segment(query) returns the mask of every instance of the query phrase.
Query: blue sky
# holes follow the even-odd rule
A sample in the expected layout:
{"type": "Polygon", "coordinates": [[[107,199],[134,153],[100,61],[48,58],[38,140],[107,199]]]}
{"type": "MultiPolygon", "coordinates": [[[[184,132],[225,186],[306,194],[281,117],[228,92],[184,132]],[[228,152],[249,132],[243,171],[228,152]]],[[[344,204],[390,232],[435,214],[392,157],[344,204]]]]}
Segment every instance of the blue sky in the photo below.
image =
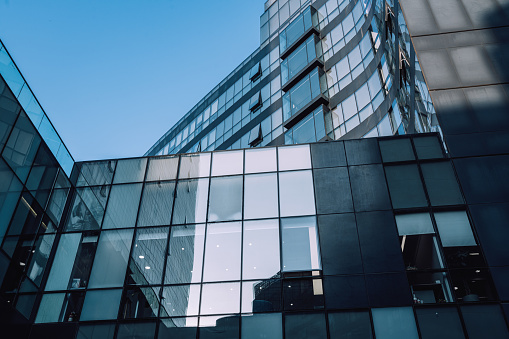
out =
{"type": "Polygon", "coordinates": [[[0,37],[76,161],[120,157],[141,156],[176,122],[216,85],[259,46],[259,20],[265,0],[218,0],[212,1],[138,0],[0,0],[0,37]]]}

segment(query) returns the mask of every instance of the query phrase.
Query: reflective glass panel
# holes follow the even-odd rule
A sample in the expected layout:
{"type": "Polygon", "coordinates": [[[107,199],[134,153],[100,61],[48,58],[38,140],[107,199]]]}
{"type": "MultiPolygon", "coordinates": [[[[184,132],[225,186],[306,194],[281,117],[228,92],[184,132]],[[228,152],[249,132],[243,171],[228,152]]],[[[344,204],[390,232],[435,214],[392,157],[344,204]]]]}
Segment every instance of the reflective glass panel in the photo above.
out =
{"type": "Polygon", "coordinates": [[[137,226],[148,226],[169,225],[171,221],[171,217],[173,206],[175,182],[159,182],[155,183],[146,183],[143,190],[142,201],[138,218],[137,226]]]}
{"type": "Polygon", "coordinates": [[[103,220],[106,203],[110,190],[110,186],[103,185],[101,186],[77,188],[74,194],[72,205],[72,209],[67,221],[66,227],[66,231],[93,230],[99,229],[103,220]]]}
{"type": "Polygon", "coordinates": [[[309,145],[300,145],[296,146],[278,147],[278,156],[279,170],[281,171],[301,169],[310,169],[311,165],[310,150],[309,145]]]}
{"type": "Polygon", "coordinates": [[[280,208],[280,215],[283,217],[287,216],[310,215],[315,214],[315,201],[314,196],[312,172],[310,170],[306,171],[279,172],[280,208]]]}
{"type": "Polygon", "coordinates": [[[277,218],[272,220],[244,221],[243,246],[243,268],[242,279],[266,279],[275,276],[280,273],[279,235],[279,224],[277,218]]]}
{"type": "Polygon", "coordinates": [[[258,314],[248,315],[242,316],[241,321],[242,330],[241,339],[282,339],[282,317],[280,313],[274,313],[272,314],[258,314]]]}
{"type": "Polygon", "coordinates": [[[432,222],[429,213],[415,213],[411,214],[396,215],[395,216],[399,234],[400,236],[405,235],[430,234],[434,233],[432,222]]]}
{"type": "Polygon", "coordinates": [[[205,252],[204,272],[203,281],[213,281],[240,280],[241,252],[241,222],[226,223],[208,224],[207,229],[205,252]]]}
{"type": "Polygon", "coordinates": [[[206,217],[208,196],[209,180],[207,177],[206,179],[180,180],[177,185],[175,206],[174,207],[173,224],[188,224],[192,223],[205,222],[206,217]]]}
{"type": "Polygon", "coordinates": [[[283,266],[283,271],[287,272],[292,271],[309,271],[321,269],[321,263],[316,222],[316,217],[289,218],[281,219],[281,226],[283,266]]]}
{"type": "Polygon", "coordinates": [[[87,291],[80,319],[81,321],[96,320],[116,319],[117,317],[122,291],[121,289],[117,289],[113,290],[109,290],[87,291]]]}
{"type": "Polygon", "coordinates": [[[161,284],[164,266],[164,260],[167,243],[167,239],[169,231],[169,227],[159,227],[159,228],[137,229],[133,250],[132,251],[128,274],[128,282],[134,284],[140,285],[155,284],[161,284]]]}
{"type": "Polygon", "coordinates": [[[327,338],[325,315],[322,313],[318,313],[316,314],[301,314],[289,315],[285,316],[285,337],[294,339],[327,338]]]}
{"type": "Polygon", "coordinates": [[[199,302],[200,298],[200,291],[201,287],[198,283],[197,285],[186,285],[168,286],[163,288],[163,297],[161,305],[161,317],[174,316],[187,316],[198,315],[199,302]]]}
{"type": "Polygon", "coordinates": [[[178,163],[179,159],[178,156],[171,156],[167,157],[159,157],[150,159],[147,172],[146,181],[152,181],[169,180],[176,179],[178,167],[178,163]]]}
{"type": "Polygon", "coordinates": [[[242,217],[242,192],[243,176],[232,176],[230,177],[219,177],[211,179],[208,216],[208,221],[217,221],[240,220],[242,217]]]}
{"type": "Polygon", "coordinates": [[[228,175],[235,174],[243,174],[243,151],[232,151],[230,152],[214,152],[212,160],[212,176],[228,175]]]}
{"type": "Polygon", "coordinates": [[[269,172],[277,170],[276,155],[276,148],[263,148],[261,149],[253,149],[245,150],[245,172],[250,173],[269,172]]]}
{"type": "Polygon", "coordinates": [[[282,311],[282,287],[281,280],[277,279],[265,279],[267,280],[255,281],[246,281],[242,282],[242,313],[258,313],[278,311],[282,311]]]}
{"type": "Polygon", "coordinates": [[[466,246],[475,246],[477,245],[473,234],[467,214],[463,211],[457,211],[453,212],[438,212],[434,214],[443,247],[466,246]]]}
{"type": "Polygon", "coordinates": [[[392,308],[376,308],[372,309],[373,323],[376,336],[377,339],[392,339],[396,338],[419,339],[416,326],[414,315],[411,307],[396,307],[392,308]]]}
{"type": "Polygon", "coordinates": [[[214,284],[204,284],[202,288],[201,308],[200,309],[201,314],[205,315],[212,314],[216,314],[239,313],[240,309],[240,283],[218,283],[214,284]]]}
{"type": "Polygon", "coordinates": [[[205,229],[205,225],[187,225],[185,226],[176,226],[172,227],[171,231],[166,270],[165,283],[182,283],[201,282],[203,259],[205,229]]]}
{"type": "Polygon", "coordinates": [[[330,338],[333,339],[369,339],[373,337],[371,327],[369,313],[360,311],[358,312],[328,313],[330,338]]]}
{"type": "Polygon", "coordinates": [[[196,339],[198,322],[198,317],[193,318],[191,317],[189,318],[177,318],[161,319],[159,324],[158,337],[160,339],[174,338],[185,339],[196,339]]]}
{"type": "Polygon", "coordinates": [[[142,184],[127,184],[125,185],[116,185],[112,187],[110,196],[107,207],[103,225],[103,228],[117,228],[134,227],[141,195],[142,184]]]}
{"type": "Polygon", "coordinates": [[[186,178],[207,177],[210,173],[210,165],[211,153],[203,153],[199,154],[182,155],[181,160],[179,174],[179,179],[186,178]]]}
{"type": "Polygon", "coordinates": [[[120,183],[139,182],[143,181],[145,175],[145,171],[147,162],[147,158],[142,158],[138,159],[134,159],[118,160],[116,169],[113,183],[120,183]]]}
{"type": "Polygon", "coordinates": [[[278,203],[277,180],[277,173],[269,173],[267,174],[245,175],[244,202],[244,219],[264,218],[277,217],[278,215],[278,203]]]}

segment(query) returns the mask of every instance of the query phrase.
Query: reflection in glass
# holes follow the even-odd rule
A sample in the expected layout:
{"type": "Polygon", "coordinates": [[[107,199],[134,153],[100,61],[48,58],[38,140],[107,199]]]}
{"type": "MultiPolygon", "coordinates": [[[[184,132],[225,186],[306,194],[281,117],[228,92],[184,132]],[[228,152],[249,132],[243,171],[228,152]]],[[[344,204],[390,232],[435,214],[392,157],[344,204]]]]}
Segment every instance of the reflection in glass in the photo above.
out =
{"type": "Polygon", "coordinates": [[[309,310],[324,309],[324,297],[322,279],[316,278],[318,279],[292,279],[283,281],[283,290],[284,310],[309,310]]]}
{"type": "Polygon", "coordinates": [[[215,281],[240,280],[241,236],[241,222],[233,222],[229,223],[207,224],[207,233],[205,251],[204,273],[203,281],[215,281]]]}
{"type": "Polygon", "coordinates": [[[77,165],[79,169],[79,175],[77,181],[76,186],[97,186],[108,185],[112,183],[113,175],[116,165],[116,160],[107,160],[105,161],[87,162],[81,163],[77,165]]]}
{"type": "Polygon", "coordinates": [[[179,175],[179,179],[205,177],[209,176],[210,172],[210,167],[211,153],[203,153],[199,154],[182,155],[181,158],[180,168],[179,175]]]}
{"type": "Polygon", "coordinates": [[[184,226],[176,226],[172,227],[171,232],[166,269],[165,282],[170,284],[177,283],[192,283],[201,281],[205,232],[205,225],[188,225],[184,226]]]}
{"type": "Polygon", "coordinates": [[[443,247],[472,246],[477,246],[476,242],[472,232],[468,217],[465,211],[456,211],[452,212],[438,212],[434,214],[443,247]]]}
{"type": "Polygon", "coordinates": [[[88,283],[88,278],[92,265],[93,258],[96,251],[98,237],[96,233],[73,233],[69,234],[63,234],[60,239],[57,250],[46,285],[46,291],[84,288],[88,283]]]}
{"type": "Polygon", "coordinates": [[[162,306],[160,317],[177,316],[187,316],[198,315],[200,292],[200,285],[186,285],[168,286],[163,288],[163,296],[161,306],[162,306]]]}
{"type": "Polygon", "coordinates": [[[453,302],[452,290],[446,272],[408,272],[408,278],[413,296],[413,300],[414,304],[442,303],[447,302],[453,302]]]}
{"type": "Polygon", "coordinates": [[[215,314],[240,313],[240,283],[217,283],[215,284],[204,284],[202,288],[202,293],[200,313],[204,315],[215,314]]]}
{"type": "Polygon", "coordinates": [[[245,173],[255,173],[277,171],[276,152],[276,148],[255,148],[253,149],[245,150],[245,173]]]}
{"type": "Polygon", "coordinates": [[[86,294],[80,319],[80,321],[99,320],[116,319],[117,317],[122,291],[121,289],[116,289],[114,290],[104,290],[88,291],[86,294]]]}
{"type": "Polygon", "coordinates": [[[108,201],[103,228],[117,228],[134,227],[138,209],[142,187],[142,184],[126,184],[124,185],[116,185],[112,187],[110,197],[108,201]]]}
{"type": "Polygon", "coordinates": [[[231,176],[229,177],[219,177],[211,179],[208,217],[208,221],[217,221],[240,220],[242,216],[242,192],[243,176],[231,176]]]}
{"type": "Polygon", "coordinates": [[[113,183],[120,183],[139,182],[143,181],[145,175],[145,171],[147,162],[147,158],[139,158],[137,159],[130,159],[118,160],[113,183]]]}
{"type": "Polygon", "coordinates": [[[239,174],[243,174],[243,152],[241,149],[240,151],[220,152],[214,152],[212,160],[212,176],[239,174]]]}
{"type": "Polygon", "coordinates": [[[91,274],[89,288],[115,287],[123,285],[130,251],[133,234],[133,230],[103,231],[101,234],[91,274]]]}
{"type": "Polygon", "coordinates": [[[173,206],[175,182],[158,182],[154,183],[146,183],[144,187],[142,201],[138,218],[138,226],[150,226],[169,225],[171,221],[171,217],[173,206]]]}
{"type": "Polygon", "coordinates": [[[208,194],[209,178],[204,179],[186,180],[180,180],[177,185],[176,198],[174,209],[173,224],[187,224],[192,223],[205,222],[207,208],[208,194]]]}
{"type": "Polygon", "coordinates": [[[279,311],[282,310],[282,287],[281,280],[277,279],[265,279],[267,280],[255,281],[246,281],[242,282],[242,313],[255,313],[279,311]]]}
{"type": "Polygon", "coordinates": [[[147,323],[128,323],[120,324],[118,330],[117,339],[134,339],[132,338],[141,339],[153,339],[155,335],[156,323],[152,322],[147,323]]]}
{"type": "Polygon", "coordinates": [[[283,267],[283,272],[298,271],[304,271],[321,270],[320,252],[318,240],[316,221],[316,217],[312,217],[290,218],[281,219],[282,237],[282,245],[283,267]]]}
{"type": "Polygon", "coordinates": [[[179,159],[178,156],[169,156],[167,157],[163,157],[151,158],[149,163],[147,172],[146,181],[154,181],[171,180],[176,179],[179,159]]]}
{"type": "Polygon", "coordinates": [[[242,279],[265,279],[276,276],[280,273],[279,233],[279,226],[278,219],[270,220],[244,221],[243,246],[243,266],[242,279]]]}
{"type": "Polygon", "coordinates": [[[107,199],[110,192],[110,186],[103,185],[103,186],[88,187],[78,188],[74,195],[71,212],[68,218],[66,226],[66,231],[85,230],[94,230],[99,229],[103,219],[107,199]]]}
{"type": "Polygon", "coordinates": [[[157,228],[138,229],[136,235],[130,261],[128,275],[128,282],[132,284],[142,285],[153,284],[160,284],[162,281],[162,277],[164,266],[164,258],[166,249],[169,227],[161,227],[157,228]]]}
{"type": "Polygon", "coordinates": [[[54,185],[47,210],[47,213],[59,224],[63,213],[69,192],[70,188],[70,184],[67,178],[63,172],[59,171],[57,178],[54,185]]]}
{"type": "Polygon", "coordinates": [[[242,330],[241,334],[242,339],[282,339],[282,315],[279,313],[275,313],[271,314],[262,314],[244,315],[241,320],[242,330]]]}
{"type": "Polygon", "coordinates": [[[126,289],[121,306],[121,317],[125,319],[140,318],[150,318],[157,317],[160,303],[159,300],[159,295],[160,287],[131,287],[126,289]]]}
{"type": "Polygon", "coordinates": [[[236,315],[228,315],[226,316],[216,316],[200,317],[199,324],[200,324],[199,333],[199,339],[221,339],[226,338],[235,339],[239,338],[239,323],[240,317],[236,315]]]}
{"type": "Polygon", "coordinates": [[[185,339],[196,339],[197,328],[198,324],[198,317],[190,317],[188,318],[175,318],[161,319],[159,324],[158,337],[160,339],[174,338],[185,339]]]}
{"type": "Polygon", "coordinates": [[[269,173],[267,174],[245,175],[244,202],[244,219],[267,218],[278,217],[278,203],[277,180],[277,173],[269,173]]]}
{"type": "Polygon", "coordinates": [[[50,253],[55,239],[55,234],[51,234],[47,235],[39,236],[36,241],[32,250],[32,258],[31,256],[29,267],[26,273],[29,278],[37,285],[40,286],[44,272],[45,272],[50,253]]]}
{"type": "Polygon", "coordinates": [[[315,214],[315,203],[312,173],[309,169],[308,171],[279,172],[280,208],[280,217],[306,215],[311,215],[315,214]]]}

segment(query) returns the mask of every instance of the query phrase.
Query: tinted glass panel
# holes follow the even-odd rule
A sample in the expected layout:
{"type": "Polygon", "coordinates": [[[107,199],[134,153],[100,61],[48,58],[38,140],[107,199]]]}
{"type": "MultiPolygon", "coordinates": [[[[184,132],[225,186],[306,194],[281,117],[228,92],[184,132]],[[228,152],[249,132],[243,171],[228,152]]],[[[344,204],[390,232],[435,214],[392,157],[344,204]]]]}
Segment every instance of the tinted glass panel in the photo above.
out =
{"type": "Polygon", "coordinates": [[[88,291],[86,295],[80,319],[81,321],[92,320],[97,320],[116,319],[117,317],[120,300],[122,294],[122,290],[101,290],[97,291],[88,291]]]}
{"type": "Polygon", "coordinates": [[[201,307],[201,314],[216,314],[239,313],[240,309],[240,283],[220,283],[218,284],[204,284],[202,288],[201,307]]]}
{"type": "Polygon", "coordinates": [[[466,246],[475,246],[476,244],[466,212],[462,211],[456,212],[438,212],[434,214],[443,247],[466,246]]]}
{"type": "Polygon", "coordinates": [[[422,339],[461,339],[465,338],[457,310],[454,308],[449,307],[445,308],[416,309],[416,312],[422,339]]]}
{"type": "Polygon", "coordinates": [[[314,183],[316,195],[317,213],[322,214],[336,213],[353,212],[353,204],[348,171],[346,167],[340,168],[331,168],[317,169],[313,171],[314,177],[314,183]]]}
{"type": "Polygon", "coordinates": [[[285,316],[285,337],[294,339],[327,338],[326,329],[325,318],[324,314],[298,314],[285,316]]]}
{"type": "Polygon", "coordinates": [[[200,292],[200,285],[179,285],[177,286],[168,286],[163,288],[163,297],[161,305],[161,312],[160,316],[164,317],[171,316],[187,316],[198,315],[200,292]]]}
{"type": "Polygon", "coordinates": [[[387,191],[387,187],[384,181],[383,173],[383,169],[381,165],[366,165],[362,166],[353,166],[349,167],[351,186],[355,209],[357,211],[383,210],[390,209],[390,204],[389,195],[387,191]]]}
{"type": "Polygon", "coordinates": [[[112,187],[111,192],[106,211],[104,225],[103,223],[103,228],[117,228],[134,227],[141,195],[142,184],[129,184],[125,185],[117,185],[112,187]]]}
{"type": "Polygon", "coordinates": [[[380,140],[379,142],[382,158],[384,162],[404,161],[413,160],[415,159],[414,153],[410,139],[397,139],[393,140],[380,140]]]}
{"type": "Polygon", "coordinates": [[[177,185],[175,206],[174,207],[173,224],[188,224],[192,223],[205,222],[207,209],[209,183],[209,179],[198,179],[194,180],[180,180],[177,185]]]}
{"type": "Polygon", "coordinates": [[[160,284],[162,281],[162,277],[164,266],[164,260],[169,230],[168,226],[159,228],[138,229],[136,235],[130,261],[128,275],[128,282],[132,284],[142,285],[153,284],[160,284]]]}
{"type": "Polygon", "coordinates": [[[369,312],[342,312],[340,313],[328,313],[330,339],[371,339],[372,335],[369,312]]]}
{"type": "Polygon", "coordinates": [[[120,183],[139,182],[143,181],[145,175],[145,171],[147,162],[147,158],[143,158],[139,159],[118,160],[116,170],[115,172],[114,183],[120,183]]]}
{"type": "Polygon", "coordinates": [[[156,183],[148,183],[144,185],[142,200],[137,225],[140,226],[148,226],[169,225],[171,221],[171,217],[173,205],[175,186],[175,182],[158,182],[156,183]]]}
{"type": "Polygon", "coordinates": [[[431,204],[435,206],[440,205],[446,205],[463,204],[464,202],[461,192],[451,165],[449,162],[441,162],[437,163],[426,163],[421,165],[422,172],[430,200],[431,204]]]}
{"type": "Polygon", "coordinates": [[[176,179],[179,157],[164,157],[152,158],[149,163],[147,172],[146,181],[152,181],[167,180],[176,179]]]}
{"type": "Polygon", "coordinates": [[[120,324],[117,336],[117,339],[150,339],[154,338],[156,325],[155,323],[133,323],[129,324],[120,324]]]}
{"type": "Polygon", "coordinates": [[[281,314],[277,313],[275,314],[257,314],[245,316],[241,318],[242,333],[240,338],[244,339],[283,339],[282,326],[282,318],[281,314]]]}
{"type": "Polygon", "coordinates": [[[413,312],[411,307],[397,307],[393,308],[384,308],[372,309],[373,323],[377,339],[392,339],[396,338],[419,339],[419,335],[418,335],[413,312]]]}
{"type": "Polygon", "coordinates": [[[196,318],[172,318],[168,319],[161,319],[159,324],[158,335],[159,339],[173,338],[192,339],[196,339],[198,319],[196,318]]]}
{"type": "Polygon", "coordinates": [[[470,306],[462,306],[461,311],[467,331],[469,339],[483,339],[488,335],[494,338],[509,338],[509,333],[501,309],[498,305],[475,305],[470,306]]]}
{"type": "Polygon", "coordinates": [[[389,166],[385,167],[387,181],[392,202],[394,208],[401,208],[420,207],[427,206],[427,203],[417,165],[403,165],[401,166],[389,166]]]}
{"type": "Polygon", "coordinates": [[[443,153],[438,137],[415,137],[413,140],[417,154],[418,158],[422,159],[443,158],[443,153]]]}

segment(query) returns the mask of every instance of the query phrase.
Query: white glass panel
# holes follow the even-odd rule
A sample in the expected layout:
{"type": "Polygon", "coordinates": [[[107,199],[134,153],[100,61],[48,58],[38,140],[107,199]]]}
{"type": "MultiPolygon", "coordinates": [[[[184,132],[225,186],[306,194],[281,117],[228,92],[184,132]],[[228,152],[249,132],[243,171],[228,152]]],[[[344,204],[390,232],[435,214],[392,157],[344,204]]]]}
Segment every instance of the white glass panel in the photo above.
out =
{"type": "Polygon", "coordinates": [[[416,213],[413,214],[396,215],[396,221],[398,229],[399,235],[411,235],[426,234],[430,234],[434,233],[434,231],[429,213],[416,213]]]}
{"type": "Polygon", "coordinates": [[[458,211],[454,212],[440,212],[434,214],[443,247],[468,246],[475,246],[477,245],[474,237],[472,231],[466,212],[462,211],[458,211]]]}
{"type": "Polygon", "coordinates": [[[245,167],[246,165],[245,173],[250,173],[269,172],[277,170],[276,155],[276,148],[266,148],[264,149],[251,149],[245,151],[245,167]]]}
{"type": "Polygon", "coordinates": [[[240,309],[240,283],[221,283],[219,284],[204,284],[202,288],[201,311],[200,311],[202,315],[211,314],[215,314],[238,313],[240,309]]]}
{"type": "Polygon", "coordinates": [[[205,257],[203,279],[205,281],[215,281],[240,280],[241,252],[241,222],[226,223],[208,224],[207,229],[205,251],[205,257]]]}
{"type": "Polygon", "coordinates": [[[282,217],[287,216],[310,215],[316,214],[315,211],[315,204],[312,173],[309,169],[308,171],[303,171],[285,172],[279,173],[280,205],[280,214],[282,217]]]}
{"type": "Polygon", "coordinates": [[[234,151],[230,152],[217,152],[213,153],[212,164],[212,176],[239,174],[243,174],[243,151],[234,151]]]}
{"type": "Polygon", "coordinates": [[[179,177],[180,179],[185,178],[205,177],[209,176],[210,172],[210,165],[211,153],[200,153],[202,154],[182,155],[181,158],[179,177]]]}
{"type": "Polygon", "coordinates": [[[279,167],[280,171],[288,170],[303,169],[311,169],[311,161],[310,154],[309,145],[299,145],[297,146],[278,147],[279,167]]]}
{"type": "Polygon", "coordinates": [[[267,218],[278,217],[278,203],[277,180],[277,173],[267,173],[269,174],[245,175],[244,202],[244,219],[267,218]]]}
{"type": "Polygon", "coordinates": [[[278,219],[273,219],[269,220],[249,221],[244,222],[243,245],[243,270],[242,279],[267,279],[276,275],[280,270],[279,237],[279,224],[278,219]]]}

